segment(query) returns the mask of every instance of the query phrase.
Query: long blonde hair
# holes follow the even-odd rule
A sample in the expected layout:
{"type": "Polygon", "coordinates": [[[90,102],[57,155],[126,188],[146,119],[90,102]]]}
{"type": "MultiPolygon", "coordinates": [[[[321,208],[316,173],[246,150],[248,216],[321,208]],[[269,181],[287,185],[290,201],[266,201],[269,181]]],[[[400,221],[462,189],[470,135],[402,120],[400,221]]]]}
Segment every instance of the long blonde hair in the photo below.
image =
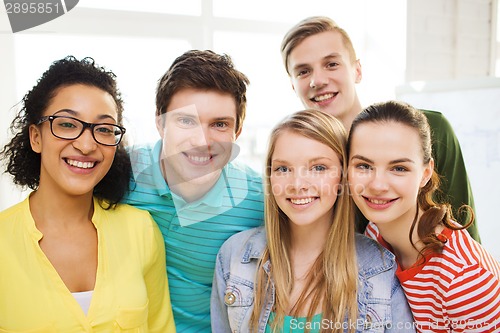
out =
{"type": "MultiPolygon", "coordinates": [[[[275,318],[272,325],[274,331],[283,321],[287,310],[292,306],[294,310],[291,315],[296,316],[310,302],[307,318],[311,319],[317,306],[322,303],[322,320],[330,320],[330,323],[343,323],[346,317],[353,321],[357,319],[357,286],[358,276],[356,255],[353,204],[347,190],[346,169],[347,165],[346,150],[347,134],[342,124],[331,115],[315,110],[303,110],[295,113],[287,117],[274,128],[270,136],[265,173],[265,225],[267,237],[267,246],[260,261],[256,278],[254,307],[251,319],[251,326],[256,331],[264,307],[272,291],[270,276],[264,271],[264,264],[269,260],[271,264],[271,274],[275,289],[274,306],[275,318]],[[338,155],[343,170],[338,197],[333,207],[333,220],[328,233],[324,249],[312,267],[303,291],[296,304],[290,304],[289,296],[293,287],[293,270],[290,259],[290,232],[288,218],[278,206],[271,190],[270,177],[271,162],[277,139],[284,131],[295,133],[327,145],[338,155]]],[[[331,330],[322,329],[322,331],[343,332],[342,325],[331,330]]]]}

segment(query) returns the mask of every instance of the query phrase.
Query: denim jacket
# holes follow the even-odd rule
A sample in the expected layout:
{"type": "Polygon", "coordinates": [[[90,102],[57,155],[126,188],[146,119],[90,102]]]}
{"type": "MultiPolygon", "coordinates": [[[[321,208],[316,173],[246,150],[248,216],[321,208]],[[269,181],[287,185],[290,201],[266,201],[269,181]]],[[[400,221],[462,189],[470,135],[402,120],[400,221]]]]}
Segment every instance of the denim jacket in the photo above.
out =
{"type": "MultiPolygon", "coordinates": [[[[259,227],[235,234],[223,244],[217,256],[211,299],[211,321],[213,333],[239,332],[246,333],[250,332],[249,323],[251,314],[253,310],[254,283],[258,262],[266,244],[265,227],[259,227]]],[[[393,254],[380,246],[374,241],[362,235],[356,234],[356,244],[358,267],[358,319],[351,325],[356,327],[356,332],[415,332],[412,315],[402,289],[394,273],[396,269],[395,259],[393,254]]],[[[260,317],[258,333],[265,332],[266,325],[273,308],[275,295],[274,285],[267,296],[260,317]]],[[[263,266],[265,271],[269,274],[271,264],[268,260],[263,266]]],[[[322,319],[322,325],[333,328],[335,324],[322,319]]]]}

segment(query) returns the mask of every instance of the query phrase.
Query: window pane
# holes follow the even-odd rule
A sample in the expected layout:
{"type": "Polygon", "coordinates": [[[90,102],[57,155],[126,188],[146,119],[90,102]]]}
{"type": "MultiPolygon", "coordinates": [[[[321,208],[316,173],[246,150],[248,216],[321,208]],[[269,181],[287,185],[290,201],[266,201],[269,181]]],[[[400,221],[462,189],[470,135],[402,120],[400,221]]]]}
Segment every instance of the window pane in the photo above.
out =
{"type": "Polygon", "coordinates": [[[247,113],[242,133],[237,142],[241,148],[240,157],[251,165],[255,170],[262,170],[263,160],[267,144],[268,135],[273,125],[289,114],[302,108],[300,102],[293,92],[286,72],[282,63],[279,47],[282,38],[282,34],[268,34],[225,32],[217,31],[214,34],[214,48],[216,52],[229,54],[235,63],[236,68],[248,76],[250,83],[247,95],[247,113]]]}
{"type": "Polygon", "coordinates": [[[340,1],[342,0],[309,0],[305,2],[301,0],[255,0],[251,1],[231,0],[213,0],[213,10],[214,16],[220,17],[261,20],[275,22],[296,22],[309,16],[322,15],[329,15],[333,18],[339,18],[350,12],[359,12],[359,6],[363,4],[367,0],[340,1]]]}
{"type": "Polygon", "coordinates": [[[77,7],[118,10],[127,11],[150,12],[174,14],[200,16],[201,14],[201,0],[188,0],[176,1],[154,0],[144,0],[140,1],[134,0],[83,0],[78,3],[77,7]]]}
{"type": "Polygon", "coordinates": [[[118,87],[121,91],[125,109],[124,116],[127,130],[126,137],[130,144],[156,140],[158,136],[155,125],[155,93],[157,81],[163,74],[177,56],[192,47],[187,41],[175,39],[78,36],[27,34],[17,34],[15,40],[16,72],[19,79],[15,82],[19,101],[25,93],[32,88],[36,81],[52,62],[68,55],[74,55],[78,60],[89,55],[100,65],[114,72],[117,76],[118,87]]]}

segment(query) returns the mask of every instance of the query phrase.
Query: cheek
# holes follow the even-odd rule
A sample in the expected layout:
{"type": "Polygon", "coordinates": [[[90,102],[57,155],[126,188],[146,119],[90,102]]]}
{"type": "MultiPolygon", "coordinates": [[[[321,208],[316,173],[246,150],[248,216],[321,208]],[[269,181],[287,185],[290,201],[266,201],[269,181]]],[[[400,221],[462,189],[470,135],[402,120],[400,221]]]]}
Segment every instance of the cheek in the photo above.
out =
{"type": "Polygon", "coordinates": [[[114,147],[108,147],[112,149],[106,149],[103,153],[103,154],[105,157],[104,159],[109,166],[111,166],[113,163],[115,156],[116,152],[116,148],[114,147]]]}
{"type": "Polygon", "coordinates": [[[337,173],[332,173],[326,176],[328,177],[324,179],[318,184],[319,189],[320,188],[319,192],[323,195],[332,195],[337,196],[339,189],[341,178],[337,173]]]}
{"type": "Polygon", "coordinates": [[[271,176],[270,179],[271,190],[272,194],[276,197],[280,197],[286,195],[286,192],[287,182],[285,177],[281,177],[271,176]]]}
{"type": "Polygon", "coordinates": [[[358,195],[363,193],[365,189],[365,181],[362,179],[365,178],[361,175],[352,170],[349,170],[348,175],[348,182],[350,190],[352,194],[356,194],[358,195]]]}
{"type": "Polygon", "coordinates": [[[217,143],[223,146],[230,146],[235,140],[235,135],[234,130],[229,131],[229,130],[226,132],[214,131],[211,135],[211,137],[212,141],[217,143]]]}

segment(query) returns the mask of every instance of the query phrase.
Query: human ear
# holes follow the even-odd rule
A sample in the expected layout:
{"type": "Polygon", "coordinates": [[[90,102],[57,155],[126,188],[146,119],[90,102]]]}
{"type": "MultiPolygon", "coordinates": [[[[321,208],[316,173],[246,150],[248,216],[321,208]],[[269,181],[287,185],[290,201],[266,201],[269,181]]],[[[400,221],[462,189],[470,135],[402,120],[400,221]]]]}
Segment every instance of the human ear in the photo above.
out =
{"type": "Polygon", "coordinates": [[[29,130],[29,134],[30,144],[33,151],[37,153],[41,153],[42,148],[40,128],[36,125],[30,125],[29,130]]]}
{"type": "Polygon", "coordinates": [[[355,65],[355,83],[357,84],[361,82],[362,78],[362,68],[361,63],[359,59],[357,59],[355,65]]]}
{"type": "Polygon", "coordinates": [[[235,140],[238,138],[242,131],[243,127],[244,126],[240,126],[239,130],[235,133],[235,140]]]}
{"type": "Polygon", "coordinates": [[[155,118],[155,122],[157,130],[161,138],[163,138],[164,134],[164,130],[165,124],[166,113],[162,113],[164,114],[157,115],[155,118]]]}
{"type": "Polygon", "coordinates": [[[425,167],[425,168],[421,182],[420,186],[421,188],[425,186],[428,183],[432,176],[434,171],[434,162],[433,158],[431,158],[425,167]]]}

